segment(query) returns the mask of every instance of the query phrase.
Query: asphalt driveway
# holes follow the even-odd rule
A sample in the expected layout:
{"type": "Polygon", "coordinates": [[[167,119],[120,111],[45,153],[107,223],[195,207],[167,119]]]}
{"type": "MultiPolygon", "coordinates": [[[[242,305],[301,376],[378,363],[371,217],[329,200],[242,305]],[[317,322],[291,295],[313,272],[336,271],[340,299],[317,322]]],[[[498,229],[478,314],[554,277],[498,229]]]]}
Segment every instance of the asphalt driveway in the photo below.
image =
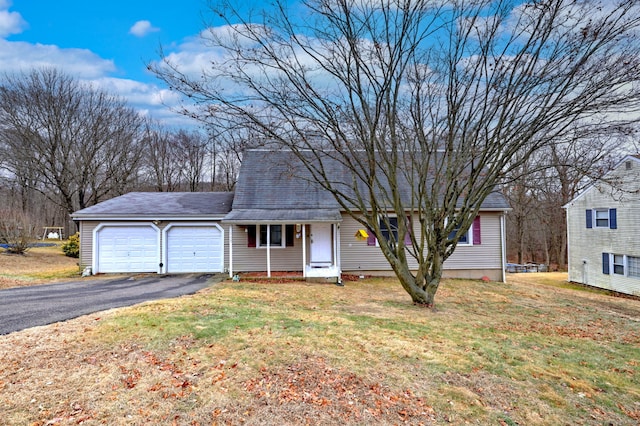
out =
{"type": "Polygon", "coordinates": [[[0,290],[0,335],[6,334],[35,326],[45,325],[112,308],[128,306],[147,301],[176,297],[188,294],[192,294],[226,278],[222,275],[203,274],[205,275],[150,275],[137,278],[131,277],[95,280],[90,278],[71,282],[15,288],[0,290]]]}

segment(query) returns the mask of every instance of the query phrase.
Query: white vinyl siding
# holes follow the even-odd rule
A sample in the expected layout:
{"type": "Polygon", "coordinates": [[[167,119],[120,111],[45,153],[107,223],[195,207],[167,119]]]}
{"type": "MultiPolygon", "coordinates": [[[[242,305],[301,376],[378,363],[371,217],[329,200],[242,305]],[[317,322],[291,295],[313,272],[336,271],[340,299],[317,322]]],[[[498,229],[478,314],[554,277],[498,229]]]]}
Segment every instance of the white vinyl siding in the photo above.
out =
{"type": "MultiPolygon", "coordinates": [[[[638,271],[636,258],[640,258],[640,220],[640,195],[636,192],[640,178],[640,162],[633,160],[632,169],[627,171],[624,163],[602,181],[591,187],[567,205],[569,280],[624,293],[640,295],[640,280],[633,275],[638,271]],[[585,210],[607,210],[616,209],[616,229],[605,228],[587,229],[585,225],[585,210]],[[614,261],[613,256],[609,256],[609,274],[603,273],[603,253],[610,253],[626,257],[626,264],[619,257],[614,261]],[[617,189],[613,189],[604,182],[610,181],[619,183],[617,189]]],[[[593,217],[595,228],[596,212],[593,217]]]]}

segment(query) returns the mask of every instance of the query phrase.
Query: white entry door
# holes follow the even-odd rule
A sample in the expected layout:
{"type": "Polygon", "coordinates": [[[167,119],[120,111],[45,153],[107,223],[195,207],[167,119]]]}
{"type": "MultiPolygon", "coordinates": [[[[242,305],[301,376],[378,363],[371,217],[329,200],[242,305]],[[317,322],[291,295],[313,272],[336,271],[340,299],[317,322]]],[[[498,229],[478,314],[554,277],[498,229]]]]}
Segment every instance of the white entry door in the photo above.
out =
{"type": "Polygon", "coordinates": [[[331,266],[333,263],[333,251],[332,224],[320,223],[322,224],[315,224],[311,225],[310,250],[310,262],[311,266],[331,266]]]}

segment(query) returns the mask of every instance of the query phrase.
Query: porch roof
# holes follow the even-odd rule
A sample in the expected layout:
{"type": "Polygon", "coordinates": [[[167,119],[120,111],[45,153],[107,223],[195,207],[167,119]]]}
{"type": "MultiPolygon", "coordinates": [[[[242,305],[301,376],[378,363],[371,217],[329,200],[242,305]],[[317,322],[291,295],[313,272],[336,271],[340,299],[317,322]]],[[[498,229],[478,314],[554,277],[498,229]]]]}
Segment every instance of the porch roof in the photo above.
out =
{"type": "Polygon", "coordinates": [[[320,209],[314,208],[312,209],[234,209],[223,219],[223,223],[236,224],[267,224],[271,223],[286,224],[325,223],[335,223],[343,221],[339,209],[320,209]]]}

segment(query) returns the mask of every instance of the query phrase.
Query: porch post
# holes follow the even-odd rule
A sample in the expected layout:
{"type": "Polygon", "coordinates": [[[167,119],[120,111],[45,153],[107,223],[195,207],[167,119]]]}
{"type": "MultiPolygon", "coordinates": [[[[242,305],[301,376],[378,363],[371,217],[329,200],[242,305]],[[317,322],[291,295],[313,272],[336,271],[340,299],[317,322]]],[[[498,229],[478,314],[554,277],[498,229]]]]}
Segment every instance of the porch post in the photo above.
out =
{"type": "Polygon", "coordinates": [[[267,275],[270,279],[271,275],[271,266],[270,245],[270,224],[267,224],[267,240],[266,238],[267,246],[266,248],[267,252],[267,275]]]}
{"type": "Polygon", "coordinates": [[[335,261],[334,261],[339,273],[341,273],[341,264],[340,251],[341,253],[340,246],[340,225],[341,224],[337,223],[333,226],[335,226],[335,230],[334,251],[335,251],[334,256],[335,261]]]}
{"type": "Polygon", "coordinates": [[[505,222],[505,213],[503,212],[500,216],[500,230],[501,236],[500,234],[501,242],[501,260],[502,278],[502,282],[505,283],[506,281],[506,245],[505,222]]]}
{"type": "Polygon", "coordinates": [[[306,278],[306,224],[302,224],[302,264],[303,262],[302,268],[303,278],[306,278]]]}
{"type": "MultiPolygon", "coordinates": [[[[233,278],[233,234],[232,229],[233,225],[230,225],[228,235],[229,235],[228,239],[229,249],[229,278],[233,278]]],[[[223,241],[223,245],[224,247],[224,243],[223,241]]]]}

